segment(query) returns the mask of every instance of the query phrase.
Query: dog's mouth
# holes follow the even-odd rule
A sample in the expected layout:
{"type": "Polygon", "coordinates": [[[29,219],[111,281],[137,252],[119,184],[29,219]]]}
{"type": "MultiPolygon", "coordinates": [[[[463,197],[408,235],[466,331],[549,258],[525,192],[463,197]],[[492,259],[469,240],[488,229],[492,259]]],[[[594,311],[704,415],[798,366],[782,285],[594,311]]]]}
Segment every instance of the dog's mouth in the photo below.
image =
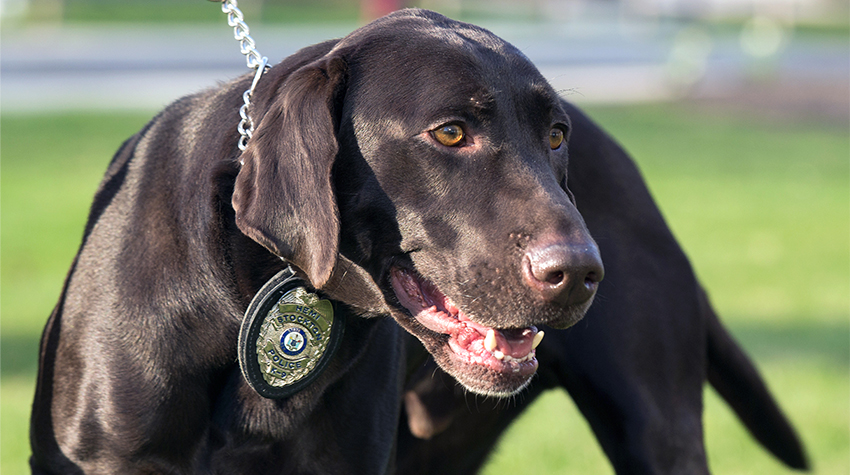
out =
{"type": "Polygon", "coordinates": [[[472,320],[432,283],[413,270],[394,266],[389,274],[393,290],[399,302],[426,331],[416,331],[416,335],[437,359],[439,363],[469,389],[482,394],[503,396],[515,393],[527,385],[538,366],[535,349],[544,336],[535,326],[506,329],[492,328],[472,320]]]}

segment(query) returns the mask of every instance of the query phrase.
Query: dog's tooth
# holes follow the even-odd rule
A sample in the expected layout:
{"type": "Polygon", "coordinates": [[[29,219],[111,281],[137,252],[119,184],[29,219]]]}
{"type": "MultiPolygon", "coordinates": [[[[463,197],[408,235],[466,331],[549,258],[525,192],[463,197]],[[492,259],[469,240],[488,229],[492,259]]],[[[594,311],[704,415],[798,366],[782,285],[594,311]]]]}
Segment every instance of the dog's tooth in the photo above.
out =
{"type": "Polygon", "coordinates": [[[532,344],[532,349],[536,349],[542,340],[545,334],[544,331],[540,331],[534,336],[532,344]]]}
{"type": "Polygon", "coordinates": [[[514,360],[514,358],[509,355],[504,355],[504,361],[506,362],[510,362],[514,360]]]}
{"type": "Polygon", "coordinates": [[[484,340],[484,345],[488,352],[492,352],[496,349],[497,343],[495,335],[495,331],[493,329],[489,329],[486,336],[484,340]]]}
{"type": "Polygon", "coordinates": [[[505,357],[504,353],[498,350],[494,351],[496,352],[493,352],[494,357],[499,360],[503,360],[505,357]]]}

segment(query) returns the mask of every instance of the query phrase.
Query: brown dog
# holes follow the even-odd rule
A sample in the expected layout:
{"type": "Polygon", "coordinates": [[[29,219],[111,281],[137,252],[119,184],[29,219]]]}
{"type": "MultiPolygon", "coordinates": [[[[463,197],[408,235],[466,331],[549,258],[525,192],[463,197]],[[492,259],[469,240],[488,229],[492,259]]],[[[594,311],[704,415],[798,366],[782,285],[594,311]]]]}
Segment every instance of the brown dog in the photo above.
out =
{"type": "MultiPolygon", "coordinates": [[[[535,375],[538,326],[570,327],[586,312],[604,275],[599,253],[567,188],[569,115],[557,95],[520,51],[484,30],[417,9],[387,16],[341,39],[306,48],[272,68],[259,82],[250,111],[257,128],[244,153],[237,151],[236,114],[251,76],[181,100],[164,110],[117,152],[97,193],[81,245],[42,340],[39,375],[32,417],[32,465],[34,473],[388,473],[394,470],[408,343],[402,328],[419,339],[441,368],[473,392],[505,396],[523,389],[535,375]],[[332,299],[346,330],[336,353],[311,384],[287,398],[264,399],[246,382],[236,362],[243,314],[267,282],[289,265],[319,298],[332,299]]],[[[608,188],[622,178],[598,169],[599,176],[569,177],[591,187],[608,188]]],[[[662,274],[668,270],[649,256],[650,269],[662,274]]],[[[682,361],[676,366],[692,372],[698,362],[682,361]]]]}
{"type": "Polygon", "coordinates": [[[82,243],[60,300],[45,329],[32,422],[33,470],[42,473],[386,473],[392,469],[405,365],[402,327],[417,337],[445,370],[474,392],[507,396],[526,386],[538,368],[533,346],[538,325],[568,327],[584,315],[604,274],[598,251],[566,188],[568,118],[556,93],[518,50],[483,29],[413,9],[386,17],[343,38],[304,49],[265,73],[254,94],[252,116],[257,128],[244,154],[236,153],[235,116],[250,77],[177,101],[118,151],[96,196],[82,243]],[[322,296],[336,300],[347,328],[336,355],[310,386],[285,399],[265,399],[248,387],[236,363],[237,335],[245,310],[263,284],[289,265],[322,296]]]}

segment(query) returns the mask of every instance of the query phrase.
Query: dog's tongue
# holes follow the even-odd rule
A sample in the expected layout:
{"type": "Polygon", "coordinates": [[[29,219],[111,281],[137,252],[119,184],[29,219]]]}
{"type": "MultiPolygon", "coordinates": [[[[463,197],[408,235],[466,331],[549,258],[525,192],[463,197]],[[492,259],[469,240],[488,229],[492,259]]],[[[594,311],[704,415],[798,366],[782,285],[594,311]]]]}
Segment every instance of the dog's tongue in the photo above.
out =
{"type": "Polygon", "coordinates": [[[488,352],[518,359],[527,358],[533,349],[535,336],[539,333],[535,327],[519,329],[497,329],[486,326],[471,320],[432,283],[419,277],[410,271],[402,269],[394,269],[391,280],[394,290],[402,305],[408,309],[421,324],[432,331],[452,336],[461,347],[469,349],[479,341],[488,352]]]}

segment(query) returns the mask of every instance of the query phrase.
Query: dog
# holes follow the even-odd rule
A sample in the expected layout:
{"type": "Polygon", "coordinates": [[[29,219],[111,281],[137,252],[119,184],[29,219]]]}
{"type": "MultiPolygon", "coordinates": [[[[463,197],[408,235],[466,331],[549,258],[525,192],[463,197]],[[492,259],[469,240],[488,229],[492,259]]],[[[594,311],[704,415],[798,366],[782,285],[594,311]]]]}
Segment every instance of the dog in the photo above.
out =
{"type": "Polygon", "coordinates": [[[406,10],[373,22],[344,38],[306,48],[266,71],[252,96],[251,116],[257,126],[243,153],[238,152],[235,116],[251,77],[178,100],[118,149],[96,194],[81,245],[43,335],[31,426],[33,473],[392,473],[406,364],[405,330],[416,337],[444,370],[473,392],[499,396],[515,394],[529,383],[538,365],[534,350],[540,325],[566,329],[584,316],[604,275],[600,254],[567,188],[567,142],[571,123],[556,93],[522,52],[485,30],[421,10],[406,10]],[[243,315],[264,284],[289,267],[315,296],[335,301],[346,331],[334,356],[309,385],[287,398],[265,398],[248,383],[236,363],[243,315]]]}
{"type": "MultiPolygon", "coordinates": [[[[410,356],[423,348],[445,373],[476,394],[504,397],[525,390],[537,371],[541,328],[569,328],[586,314],[605,275],[598,246],[584,222],[568,184],[568,140],[573,128],[567,106],[523,54],[488,31],[422,10],[405,10],[380,19],[345,37],[305,48],[265,72],[253,93],[250,114],[257,127],[243,152],[237,146],[236,115],[252,76],[174,102],[118,149],[94,198],[81,245],[43,334],[31,425],[32,473],[393,473],[397,468],[398,436],[410,356]],[[282,399],[262,397],[239,366],[240,329],[262,291],[288,268],[316,298],[331,300],[346,329],[334,354],[306,387],[282,399]]],[[[613,177],[585,184],[604,188],[613,177]]]]}
{"type": "Polygon", "coordinates": [[[806,453],[796,433],[775,402],[752,362],[721,324],[688,261],[654,203],[639,172],[625,151],[577,108],[564,103],[572,125],[568,183],[588,227],[598,243],[605,261],[606,277],[599,285],[597,299],[582,322],[566,330],[545,329],[546,336],[536,351],[540,364],[535,381],[519,396],[506,402],[473,401],[421,351],[411,346],[409,377],[405,395],[404,414],[399,431],[399,473],[475,474],[508,424],[545,391],[557,387],[566,389],[589,424],[617,474],[709,474],[701,422],[703,386],[707,380],[729,404],[757,440],[787,466],[797,469],[809,469],[806,453]]]}

